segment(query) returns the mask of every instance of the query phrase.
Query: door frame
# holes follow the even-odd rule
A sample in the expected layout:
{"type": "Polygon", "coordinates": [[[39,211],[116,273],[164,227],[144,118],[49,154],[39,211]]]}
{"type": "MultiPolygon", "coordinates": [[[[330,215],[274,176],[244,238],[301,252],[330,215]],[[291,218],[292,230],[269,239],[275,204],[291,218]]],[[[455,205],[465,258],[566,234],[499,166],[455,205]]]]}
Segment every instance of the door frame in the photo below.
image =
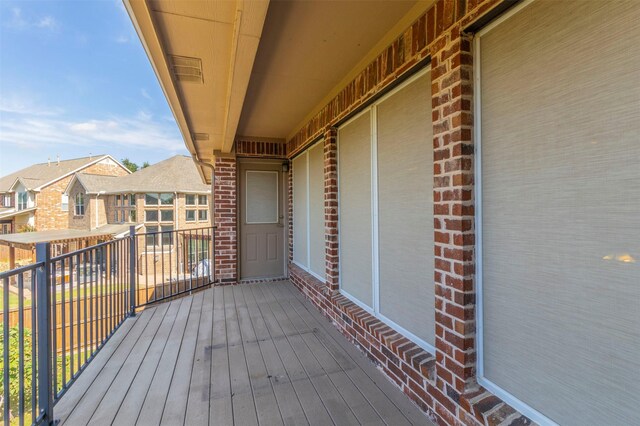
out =
{"type": "MultiPolygon", "coordinates": [[[[237,229],[236,234],[237,272],[238,282],[244,281],[241,275],[241,264],[242,260],[241,255],[241,229],[244,225],[242,218],[243,212],[241,208],[241,204],[242,197],[247,197],[243,190],[242,192],[241,183],[245,181],[240,172],[241,165],[258,164],[262,165],[271,164],[280,166],[279,172],[282,177],[282,182],[278,189],[283,198],[281,212],[284,224],[283,231],[283,278],[289,278],[288,257],[289,235],[289,212],[288,189],[288,178],[289,172],[283,172],[282,167],[285,162],[289,163],[288,159],[280,159],[241,157],[237,157],[236,202],[236,209],[237,213],[236,217],[237,229]]],[[[252,281],[271,280],[271,278],[258,278],[252,279],[250,278],[246,281],[252,281]]]]}

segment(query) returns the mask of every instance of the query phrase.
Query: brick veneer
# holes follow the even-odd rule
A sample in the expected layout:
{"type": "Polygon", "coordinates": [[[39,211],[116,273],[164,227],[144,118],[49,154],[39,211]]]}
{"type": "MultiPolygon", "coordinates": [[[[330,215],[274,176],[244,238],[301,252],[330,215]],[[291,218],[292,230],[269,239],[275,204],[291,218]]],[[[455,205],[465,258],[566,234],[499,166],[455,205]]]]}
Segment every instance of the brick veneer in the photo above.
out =
{"type": "MultiPolygon", "coordinates": [[[[463,30],[503,2],[499,0],[439,0],[421,16],[287,142],[288,157],[293,157],[321,137],[325,139],[325,210],[326,278],[324,283],[290,263],[290,279],[334,324],[346,336],[365,352],[390,378],[438,424],[457,425],[526,425],[532,422],[476,383],[476,355],[474,257],[475,231],[473,189],[473,101],[471,39],[463,30]],[[332,127],[359,109],[426,60],[431,59],[434,165],[435,288],[436,354],[429,354],[342,296],[338,293],[337,163],[335,159],[336,133],[332,127]]],[[[293,214],[289,195],[290,219],[293,214]]],[[[290,261],[292,251],[290,226],[290,261]]]]}
{"type": "MultiPolygon", "coordinates": [[[[69,228],[69,216],[72,216],[72,204],[70,195],[69,208],[69,212],[63,211],[61,207],[62,195],[73,177],[73,175],[69,175],[43,188],[36,196],[35,226],[38,231],[69,228]]],[[[124,176],[129,172],[118,164],[114,162],[103,160],[82,169],[78,172],[92,174],[118,176],[124,176]]],[[[89,203],[88,197],[85,203],[89,203]]]]}
{"type": "Polygon", "coordinates": [[[283,141],[277,140],[268,140],[245,138],[237,138],[235,141],[235,153],[244,157],[279,158],[286,158],[287,145],[283,141]]]}
{"type": "Polygon", "coordinates": [[[218,227],[215,231],[215,258],[216,278],[222,283],[237,283],[237,209],[236,205],[237,163],[235,158],[216,156],[213,189],[213,199],[215,204],[214,213],[214,224],[218,227]]]}

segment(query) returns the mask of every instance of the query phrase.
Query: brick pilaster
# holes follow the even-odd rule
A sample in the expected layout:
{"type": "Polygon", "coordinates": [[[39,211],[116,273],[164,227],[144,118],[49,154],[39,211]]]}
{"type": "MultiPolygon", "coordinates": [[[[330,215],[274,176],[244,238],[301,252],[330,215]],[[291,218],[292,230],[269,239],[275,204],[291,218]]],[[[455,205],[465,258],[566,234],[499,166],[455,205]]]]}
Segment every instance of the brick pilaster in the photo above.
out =
{"type": "Polygon", "coordinates": [[[332,127],[327,129],[324,135],[324,204],[325,226],[325,260],[326,266],[325,273],[327,286],[332,290],[338,290],[339,282],[338,272],[339,268],[338,237],[338,196],[337,143],[337,129],[332,127]]]}
{"type": "Polygon", "coordinates": [[[475,241],[473,188],[472,93],[472,67],[471,40],[454,29],[444,35],[432,45],[432,67],[434,150],[434,189],[435,263],[436,357],[437,388],[454,401],[459,401],[461,395],[475,386],[475,332],[474,245],[475,241]]]}
{"type": "Polygon", "coordinates": [[[286,176],[287,180],[287,198],[288,220],[288,264],[291,264],[293,261],[293,216],[294,213],[293,208],[293,173],[290,163],[289,171],[286,176]]]}
{"type": "Polygon", "coordinates": [[[233,283],[237,281],[237,219],[236,194],[237,164],[235,158],[223,157],[216,157],[215,164],[213,192],[214,206],[214,217],[217,228],[215,232],[215,258],[216,278],[222,283],[233,283]]]}

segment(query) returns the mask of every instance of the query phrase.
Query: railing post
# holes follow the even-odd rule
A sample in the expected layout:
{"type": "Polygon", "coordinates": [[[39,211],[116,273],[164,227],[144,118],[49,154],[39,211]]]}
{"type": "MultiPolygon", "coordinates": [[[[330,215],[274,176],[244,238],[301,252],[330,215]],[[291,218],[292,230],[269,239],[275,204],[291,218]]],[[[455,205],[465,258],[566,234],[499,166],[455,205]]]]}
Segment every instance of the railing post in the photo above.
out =
{"type": "Polygon", "coordinates": [[[38,243],[36,246],[36,262],[44,262],[44,266],[36,271],[37,301],[37,362],[38,384],[38,404],[43,415],[42,419],[45,424],[53,424],[53,407],[52,370],[52,357],[53,353],[51,345],[51,335],[52,331],[51,316],[51,266],[50,243],[38,243]]]}
{"type": "Polygon", "coordinates": [[[136,311],[135,313],[136,303],[135,304],[136,296],[136,241],[136,226],[130,226],[130,230],[129,234],[130,238],[130,260],[129,268],[130,290],[130,315],[135,317],[136,311]]]}

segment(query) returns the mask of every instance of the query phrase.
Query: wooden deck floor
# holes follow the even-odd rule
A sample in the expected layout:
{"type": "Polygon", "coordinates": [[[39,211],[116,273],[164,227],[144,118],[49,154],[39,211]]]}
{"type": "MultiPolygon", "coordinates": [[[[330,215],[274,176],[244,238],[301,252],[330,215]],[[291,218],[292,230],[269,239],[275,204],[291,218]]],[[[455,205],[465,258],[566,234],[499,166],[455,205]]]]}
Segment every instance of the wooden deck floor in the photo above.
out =
{"type": "Polygon", "coordinates": [[[351,344],[288,282],[218,287],[148,309],[124,323],[54,408],[55,417],[66,425],[181,425],[331,425],[365,424],[370,425],[431,425],[428,419],[351,344]]]}

